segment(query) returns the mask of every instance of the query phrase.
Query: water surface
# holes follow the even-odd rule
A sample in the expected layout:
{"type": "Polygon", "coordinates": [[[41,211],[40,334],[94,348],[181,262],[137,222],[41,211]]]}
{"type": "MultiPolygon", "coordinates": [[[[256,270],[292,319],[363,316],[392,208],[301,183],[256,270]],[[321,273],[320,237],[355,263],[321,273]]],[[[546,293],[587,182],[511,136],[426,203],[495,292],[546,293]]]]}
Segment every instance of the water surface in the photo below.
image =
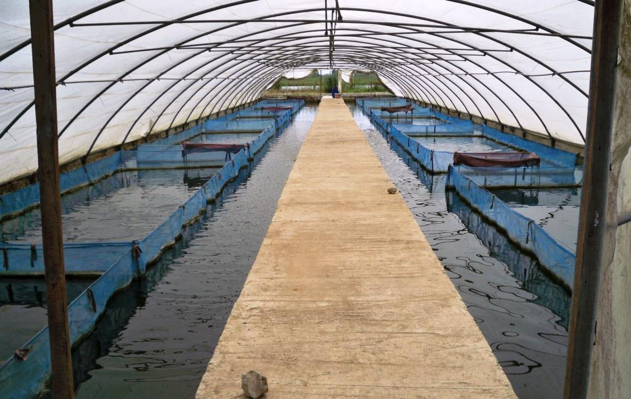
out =
{"type": "Polygon", "coordinates": [[[483,137],[422,137],[410,135],[413,140],[428,148],[436,151],[455,152],[515,152],[515,150],[509,147],[483,137]]]}
{"type": "Polygon", "coordinates": [[[564,245],[572,251],[576,250],[577,237],[580,207],[581,188],[558,188],[552,189],[539,188],[535,189],[492,189],[491,192],[517,212],[533,220],[556,240],[564,245]]]}
{"type": "Polygon", "coordinates": [[[151,270],[146,278],[115,298],[95,331],[85,343],[75,351],[76,378],[79,383],[77,398],[190,398],[194,396],[202,376],[267,231],[283,188],[301,145],[315,115],[316,108],[307,106],[300,111],[287,129],[277,138],[269,142],[265,150],[258,155],[253,169],[243,170],[238,180],[229,186],[215,204],[208,207],[208,213],[184,234],[184,238],[151,270]]]}
{"type": "Polygon", "coordinates": [[[560,398],[562,394],[567,340],[567,321],[569,316],[570,296],[544,273],[535,260],[522,253],[471,209],[454,193],[448,198],[444,191],[445,175],[430,176],[392,140],[385,139],[360,109],[350,105],[354,117],[392,180],[402,194],[429,242],[481,330],[508,377],[517,395],[523,399],[560,398]]]}

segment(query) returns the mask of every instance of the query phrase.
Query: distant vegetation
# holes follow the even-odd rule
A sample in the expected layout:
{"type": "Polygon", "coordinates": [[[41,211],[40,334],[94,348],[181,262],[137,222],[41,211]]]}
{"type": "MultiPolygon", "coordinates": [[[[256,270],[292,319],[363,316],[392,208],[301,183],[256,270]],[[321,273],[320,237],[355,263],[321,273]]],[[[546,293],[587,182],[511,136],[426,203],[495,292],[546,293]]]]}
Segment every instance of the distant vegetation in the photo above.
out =
{"type": "MultiPolygon", "coordinates": [[[[337,71],[322,75],[320,75],[315,71],[302,79],[294,79],[282,78],[274,84],[272,88],[266,93],[269,95],[306,95],[313,96],[322,93],[330,93],[332,89],[337,83],[337,71]]],[[[364,93],[368,94],[373,93],[389,93],[388,89],[383,86],[375,73],[354,73],[352,77],[352,83],[343,82],[343,93],[364,93]]]]}

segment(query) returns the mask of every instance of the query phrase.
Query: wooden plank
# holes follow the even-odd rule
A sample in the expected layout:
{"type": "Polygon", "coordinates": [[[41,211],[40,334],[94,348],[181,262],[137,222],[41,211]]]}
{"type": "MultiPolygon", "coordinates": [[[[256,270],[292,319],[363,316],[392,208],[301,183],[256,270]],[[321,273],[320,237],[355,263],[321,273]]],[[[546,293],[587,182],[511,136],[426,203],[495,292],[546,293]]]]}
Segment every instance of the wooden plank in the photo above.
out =
{"type": "Polygon", "coordinates": [[[241,394],[240,375],[254,369],[268,378],[270,390],[266,398],[378,397],[383,398],[515,398],[512,388],[460,296],[447,276],[401,196],[386,193],[392,183],[342,100],[325,98],[292,170],[266,237],[197,392],[197,398],[236,398],[241,394]]]}

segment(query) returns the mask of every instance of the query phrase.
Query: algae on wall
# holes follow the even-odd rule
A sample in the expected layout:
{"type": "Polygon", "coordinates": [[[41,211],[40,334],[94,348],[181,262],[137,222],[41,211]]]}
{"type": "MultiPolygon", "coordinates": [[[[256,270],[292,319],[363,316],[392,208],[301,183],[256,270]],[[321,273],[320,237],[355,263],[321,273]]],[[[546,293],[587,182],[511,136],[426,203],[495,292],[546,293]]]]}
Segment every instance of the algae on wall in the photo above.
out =
{"type": "Polygon", "coordinates": [[[631,0],[625,0],[622,21],[617,84],[615,117],[612,147],[611,162],[606,240],[597,311],[597,328],[592,359],[589,392],[589,398],[600,399],[631,399],[631,223],[617,227],[618,216],[631,213],[631,111],[631,42],[631,0]]]}

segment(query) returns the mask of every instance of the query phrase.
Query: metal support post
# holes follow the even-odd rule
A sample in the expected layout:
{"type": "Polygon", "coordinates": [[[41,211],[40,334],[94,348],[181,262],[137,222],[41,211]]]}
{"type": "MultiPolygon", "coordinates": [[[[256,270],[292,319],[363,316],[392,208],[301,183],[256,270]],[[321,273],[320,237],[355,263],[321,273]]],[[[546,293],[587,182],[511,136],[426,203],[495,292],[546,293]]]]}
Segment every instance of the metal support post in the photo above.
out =
{"type": "Polygon", "coordinates": [[[568,347],[564,394],[565,399],[582,399],[587,397],[590,374],[591,357],[597,328],[596,322],[597,300],[605,246],[604,238],[607,227],[607,212],[610,157],[616,89],[616,82],[618,51],[620,40],[620,24],[623,0],[602,0],[596,2],[594,26],[592,59],[585,164],[575,268],[569,343],[568,347]]]}
{"type": "Polygon", "coordinates": [[[60,181],[59,174],[55,58],[52,0],[30,0],[30,20],[32,40],[32,52],[37,131],[38,167],[38,179],[40,187],[40,196],[47,303],[47,312],[49,329],[52,375],[52,394],[55,399],[74,399],[73,376],[67,305],[61,210],[60,181]]]}

